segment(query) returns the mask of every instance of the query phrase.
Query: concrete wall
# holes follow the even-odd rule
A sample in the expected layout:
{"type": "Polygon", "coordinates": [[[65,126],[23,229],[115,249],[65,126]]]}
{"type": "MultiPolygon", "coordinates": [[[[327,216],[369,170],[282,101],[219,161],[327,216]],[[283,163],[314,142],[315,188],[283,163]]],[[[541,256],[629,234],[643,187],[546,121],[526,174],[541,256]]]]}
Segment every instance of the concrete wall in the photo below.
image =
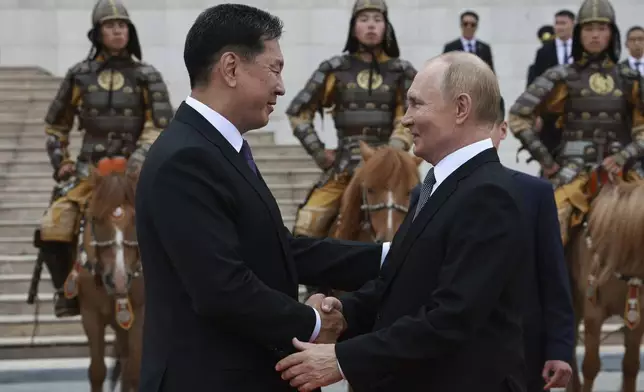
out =
{"type": "MultiPolygon", "coordinates": [[[[391,20],[396,31],[403,57],[419,67],[429,58],[441,52],[444,43],[459,36],[458,14],[466,9],[473,9],[480,15],[479,38],[491,44],[502,91],[508,107],[524,88],[527,66],[532,62],[537,45],[536,29],[543,24],[552,23],[554,11],[567,7],[577,13],[580,1],[531,0],[388,0],[391,20]]],[[[90,49],[86,34],[90,26],[90,14],[94,0],[1,0],[0,5],[0,65],[38,65],[58,75],[63,75],[67,68],[84,57],[90,49]]],[[[288,103],[321,60],[339,53],[346,38],[352,0],[255,0],[244,2],[270,11],[285,20],[285,30],[282,46],[286,61],[285,78],[287,93],[279,102],[268,129],[277,131],[279,143],[295,143],[283,113],[288,103]]],[[[177,106],[189,91],[189,84],[182,57],[185,35],[200,11],[219,2],[202,0],[128,0],[127,5],[138,30],[143,49],[144,60],[160,69],[169,86],[173,103],[177,106]]],[[[613,0],[622,32],[633,24],[644,24],[644,0],[613,0]]],[[[515,163],[516,140],[509,138],[502,147],[501,155],[504,163],[534,173],[537,168],[515,163]]],[[[323,139],[335,146],[333,124],[326,120],[324,129],[319,128],[323,139]]]]}

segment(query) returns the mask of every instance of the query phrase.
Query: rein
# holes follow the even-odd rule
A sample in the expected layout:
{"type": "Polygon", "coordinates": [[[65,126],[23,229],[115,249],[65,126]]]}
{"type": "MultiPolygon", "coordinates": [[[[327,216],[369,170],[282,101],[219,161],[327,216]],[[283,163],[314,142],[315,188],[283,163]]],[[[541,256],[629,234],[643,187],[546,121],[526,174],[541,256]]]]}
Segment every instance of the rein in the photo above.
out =
{"type": "Polygon", "coordinates": [[[383,210],[388,210],[391,212],[398,212],[406,214],[408,213],[408,207],[395,203],[391,200],[389,200],[385,203],[369,204],[367,197],[368,190],[363,186],[361,184],[362,205],[361,203],[360,209],[363,213],[361,225],[363,231],[369,232],[373,242],[378,242],[371,220],[371,213],[383,210]]]}

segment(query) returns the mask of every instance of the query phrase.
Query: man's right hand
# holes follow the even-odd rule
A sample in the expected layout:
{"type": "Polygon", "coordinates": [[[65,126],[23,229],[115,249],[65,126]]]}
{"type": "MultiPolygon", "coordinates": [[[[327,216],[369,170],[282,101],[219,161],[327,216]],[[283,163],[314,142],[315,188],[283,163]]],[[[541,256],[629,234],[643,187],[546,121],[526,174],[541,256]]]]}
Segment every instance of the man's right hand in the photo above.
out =
{"type": "Polygon", "coordinates": [[[74,172],[75,168],[73,163],[66,163],[62,165],[61,165],[57,172],[57,177],[58,181],[62,181],[67,179],[74,172]]]}
{"type": "Polygon", "coordinates": [[[321,321],[321,328],[318,336],[314,343],[335,343],[340,335],[346,330],[347,324],[345,319],[341,312],[342,310],[342,304],[337,298],[331,297],[324,297],[324,295],[319,293],[311,296],[306,302],[306,304],[316,309],[320,315],[321,321]]]}
{"type": "Polygon", "coordinates": [[[546,178],[549,178],[553,176],[560,170],[560,166],[559,165],[555,163],[554,165],[548,168],[543,168],[543,173],[546,178]]]}

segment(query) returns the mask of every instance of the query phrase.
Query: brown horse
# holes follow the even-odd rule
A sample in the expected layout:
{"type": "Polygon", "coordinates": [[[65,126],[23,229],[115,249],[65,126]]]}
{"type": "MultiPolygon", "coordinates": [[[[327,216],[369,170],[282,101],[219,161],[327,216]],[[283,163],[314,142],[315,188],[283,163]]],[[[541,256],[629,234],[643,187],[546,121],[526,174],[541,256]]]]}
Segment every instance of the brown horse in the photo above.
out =
{"type": "Polygon", "coordinates": [[[567,257],[570,266],[573,285],[573,294],[577,326],[583,320],[585,353],[582,366],[584,382],[582,388],[576,366],[573,367],[573,379],[568,388],[573,391],[592,391],[594,381],[601,368],[600,358],[601,328],[607,318],[617,315],[625,317],[624,340],[625,352],[622,364],[623,368],[623,392],[636,392],[636,381],[640,366],[640,346],[644,329],[644,324],[640,318],[643,308],[640,290],[644,276],[644,181],[627,182],[619,181],[605,184],[592,203],[587,221],[582,229],[572,237],[567,257]]]}
{"type": "Polygon", "coordinates": [[[341,200],[340,213],[335,223],[335,231],[331,231],[333,238],[371,242],[384,242],[391,241],[407,213],[409,205],[410,192],[420,181],[418,167],[423,159],[411,155],[406,152],[386,146],[375,149],[362,142],[360,148],[363,161],[363,165],[357,169],[346,190],[341,200]]]}
{"type": "MultiPolygon", "coordinates": [[[[84,215],[79,242],[77,262],[65,285],[65,296],[72,297],[78,294],[83,327],[87,336],[90,352],[89,376],[92,392],[101,392],[106,375],[105,354],[105,329],[109,324],[115,332],[118,373],[122,365],[121,391],[126,392],[137,391],[142,347],[142,331],[144,302],[143,279],[139,255],[135,226],[134,200],[137,174],[125,173],[123,165],[116,160],[102,160],[91,176],[93,194],[84,215]]],[[[112,380],[114,389],[116,380],[112,380]]]]}

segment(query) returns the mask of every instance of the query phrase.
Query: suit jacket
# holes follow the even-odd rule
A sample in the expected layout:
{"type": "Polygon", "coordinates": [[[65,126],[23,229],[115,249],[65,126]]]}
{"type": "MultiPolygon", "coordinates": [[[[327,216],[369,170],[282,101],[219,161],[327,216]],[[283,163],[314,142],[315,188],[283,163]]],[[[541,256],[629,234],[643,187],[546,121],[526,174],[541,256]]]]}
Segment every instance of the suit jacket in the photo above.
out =
{"type": "MultiPolygon", "coordinates": [[[[476,55],[480,57],[483,61],[487,63],[490,68],[494,71],[493,57],[490,45],[476,38],[476,55]]],[[[443,54],[451,51],[465,51],[460,38],[456,39],[456,40],[446,43],[443,50],[443,54]]]]}
{"type": "Polygon", "coordinates": [[[380,266],[381,246],[339,241],[292,237],[284,225],[276,202],[262,178],[253,173],[245,160],[207,120],[184,102],[170,124],[151,147],[139,179],[136,200],[137,231],[145,277],[146,302],[140,392],[210,389],[214,391],[292,391],[273,368],[277,361],[294,350],[291,343],[293,336],[308,342],[316,323],[316,316],[311,307],[298,302],[298,282],[353,290],[377,274],[380,266]]]}
{"type": "Polygon", "coordinates": [[[558,216],[551,184],[546,181],[524,173],[508,169],[523,191],[530,219],[531,231],[534,237],[535,251],[534,263],[528,266],[528,279],[526,285],[526,301],[524,307],[524,336],[529,392],[543,391],[544,381],[541,374],[545,360],[559,360],[572,363],[575,349],[575,326],[568,271],[564,257],[564,253],[560,235],[558,216]]]}
{"type": "Polygon", "coordinates": [[[555,40],[544,43],[537,51],[534,63],[533,79],[529,80],[527,84],[532,84],[536,78],[536,77],[540,76],[548,69],[559,64],[559,62],[555,40]]]}
{"type": "Polygon", "coordinates": [[[525,391],[521,312],[526,250],[531,246],[526,225],[527,219],[520,191],[508,172],[501,166],[496,151],[490,147],[462,165],[442,182],[414,221],[410,212],[395,236],[379,278],[368,283],[359,290],[341,298],[348,328],[335,349],[343,373],[356,392],[367,391],[525,391]]]}
{"type": "MultiPolygon", "coordinates": [[[[543,391],[544,381],[541,375],[544,363],[548,360],[559,360],[571,363],[575,356],[574,318],[568,272],[564,257],[563,247],[559,233],[559,224],[552,186],[546,181],[518,171],[507,169],[523,191],[532,232],[534,236],[535,252],[534,263],[527,266],[528,270],[526,286],[523,326],[528,388],[532,392],[543,391]]],[[[419,197],[421,188],[418,186],[412,190],[410,201],[414,205],[419,197]]]]}

